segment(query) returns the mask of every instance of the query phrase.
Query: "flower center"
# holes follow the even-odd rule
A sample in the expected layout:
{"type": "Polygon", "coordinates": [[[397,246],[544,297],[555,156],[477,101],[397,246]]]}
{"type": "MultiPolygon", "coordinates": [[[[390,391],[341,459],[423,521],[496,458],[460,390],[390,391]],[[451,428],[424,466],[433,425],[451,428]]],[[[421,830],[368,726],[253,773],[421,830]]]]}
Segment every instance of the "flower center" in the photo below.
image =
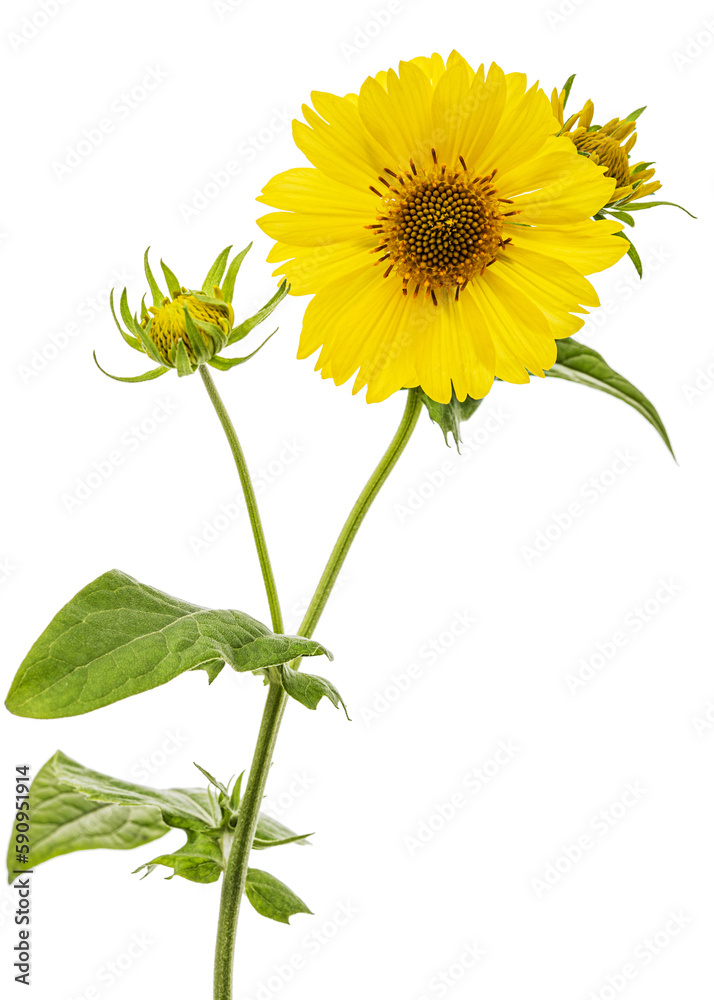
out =
{"type": "MultiPolygon", "coordinates": [[[[171,350],[177,345],[179,340],[183,340],[190,360],[195,364],[196,358],[187,333],[184,309],[187,309],[192,319],[216,325],[228,335],[231,327],[228,311],[201,301],[185,289],[172,299],[165,298],[159,307],[149,307],[151,326],[148,334],[165,360],[170,361],[171,350]]],[[[198,326],[199,333],[209,347],[209,339],[204,331],[198,326]]],[[[141,325],[146,328],[150,320],[145,316],[141,325]]]]}
{"type": "Polygon", "coordinates": [[[380,242],[373,252],[384,252],[377,262],[390,261],[383,277],[388,277],[393,271],[402,278],[402,290],[406,296],[411,281],[415,298],[421,289],[438,305],[437,291],[455,289],[455,299],[471,278],[482,274],[496,258],[498,251],[510,241],[502,238],[504,221],[515,212],[502,213],[502,208],[509,200],[499,198],[492,184],[496,171],[484,177],[471,175],[461,156],[461,170],[450,170],[438,164],[436,152],[432,150],[433,167],[419,171],[411,160],[411,170],[399,175],[387,169],[395,183],[379,178],[389,191],[384,195],[375,188],[370,189],[383,200],[377,224],[367,227],[374,230],[380,242]]]}
{"type": "Polygon", "coordinates": [[[630,171],[628,154],[618,140],[600,131],[593,131],[574,136],[573,141],[579,151],[587,154],[595,162],[606,167],[606,176],[615,178],[618,187],[627,187],[630,183],[630,171]]]}

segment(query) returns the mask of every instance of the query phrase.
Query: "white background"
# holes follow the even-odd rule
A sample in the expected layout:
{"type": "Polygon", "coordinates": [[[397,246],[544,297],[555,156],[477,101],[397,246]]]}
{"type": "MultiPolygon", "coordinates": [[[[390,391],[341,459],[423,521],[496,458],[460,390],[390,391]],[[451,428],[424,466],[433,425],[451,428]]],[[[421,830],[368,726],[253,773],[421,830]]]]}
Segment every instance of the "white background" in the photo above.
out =
{"type": "MultiPolygon", "coordinates": [[[[284,124],[316,88],[342,94],[400,59],[456,47],[474,64],[495,60],[550,89],[577,70],[573,105],[593,96],[601,121],[646,104],[637,152],[656,163],[664,197],[688,205],[699,221],[667,207],[638,215],[636,240],[647,271],[641,284],[627,259],[595,281],[608,310],[593,315],[582,337],[653,399],[671,432],[679,467],[641,416],[609,397],[551,379],[524,386],[498,385],[465,432],[470,443],[460,459],[424,415],[408,451],[371,512],[317,634],[337,655],[328,672],[351,708],[352,724],[326,704],[313,715],[294,703],[289,707],[268,789],[278,815],[297,831],[317,830],[313,848],[281,848],[255,860],[289,883],[316,913],[283,927],[244,909],[240,929],[237,998],[365,997],[609,998],[711,998],[713,761],[711,654],[711,493],[714,354],[710,337],[711,95],[714,9],[691,0],[660,8],[610,0],[488,4],[402,0],[375,23],[386,2],[303,0],[299,3],[68,0],[45,23],[31,0],[3,5],[2,312],[3,499],[2,540],[3,688],[33,641],[64,602],[94,577],[115,565],[146,582],[201,604],[268,615],[244,514],[197,554],[190,543],[238,492],[230,456],[198,377],[124,386],[100,375],[91,354],[118,375],[143,371],[141,358],[122,343],[106,308],[106,289],[127,283],[133,303],[145,290],[140,258],[147,244],[193,287],[223,245],[256,242],[239,278],[235,313],[249,316],[274,289],[254,197],[272,174],[303,162],[284,124]],[[105,117],[113,124],[101,144],[60,177],[55,166],[105,117]],[[536,886],[566,849],[587,833],[593,846],[546,891],[536,886]],[[67,497],[118,449],[121,461],[88,499],[68,509],[67,497]],[[240,175],[201,204],[201,191],[232,159],[240,175]],[[641,957],[672,911],[683,914],[681,933],[659,935],[658,954],[641,957]],[[594,656],[599,667],[575,695],[566,682],[594,656]],[[558,538],[554,520],[576,501],[583,512],[558,538]],[[606,663],[597,652],[619,630],[627,640],[606,663]],[[518,748],[505,766],[488,765],[502,740],[518,748]],[[607,983],[626,963],[638,973],[621,991],[607,983]],[[493,776],[478,793],[465,783],[483,765],[493,776]],[[534,559],[526,551],[550,524],[551,543],[534,559]],[[467,945],[487,953],[470,969],[461,961],[467,945]],[[456,792],[463,795],[449,822],[437,814],[456,792]],[[618,806],[629,782],[641,790],[631,808],[618,806]],[[21,30],[33,17],[41,27],[26,42],[13,39],[21,30]],[[420,670],[401,694],[395,685],[412,664],[420,670]],[[451,626],[459,613],[473,620],[459,638],[451,626]],[[617,821],[600,835],[600,812],[617,821]]],[[[261,487],[261,505],[289,627],[295,628],[343,518],[399,421],[403,397],[370,407],[294,360],[305,299],[292,299],[279,309],[280,333],[254,362],[217,378],[261,487]]],[[[89,852],[48,862],[34,877],[34,993],[35,999],[209,997],[218,887],[129,875],[153,851],[151,846],[131,853],[89,852]],[[151,943],[113,985],[107,964],[121,959],[136,933],[151,943]]],[[[14,764],[28,761],[37,770],[57,748],[96,769],[162,786],[200,784],[192,760],[225,778],[248,766],[264,695],[260,682],[225,671],[211,689],[198,673],[91,715],[50,722],[3,717],[2,828],[9,834],[14,764]]],[[[27,995],[12,980],[12,892],[0,890],[3,995],[27,995]]]]}

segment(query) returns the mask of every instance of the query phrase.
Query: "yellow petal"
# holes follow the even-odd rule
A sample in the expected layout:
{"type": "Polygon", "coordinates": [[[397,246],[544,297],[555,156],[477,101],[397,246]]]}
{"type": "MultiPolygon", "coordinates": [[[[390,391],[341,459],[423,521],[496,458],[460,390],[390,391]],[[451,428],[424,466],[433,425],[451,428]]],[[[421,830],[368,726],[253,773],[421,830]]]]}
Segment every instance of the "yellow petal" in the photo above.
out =
{"type": "Polygon", "coordinates": [[[513,291],[526,295],[538,307],[548,321],[554,338],[570,335],[574,330],[572,313],[587,311],[584,307],[600,305],[597,293],[591,284],[572,267],[562,261],[518,247],[509,247],[509,252],[498,264],[497,274],[513,291]]]}
{"type": "MultiPolygon", "coordinates": [[[[296,295],[310,294],[335,280],[345,278],[360,267],[366,268],[375,267],[375,255],[369,253],[374,247],[374,238],[365,233],[361,239],[322,244],[314,247],[297,247],[277,242],[268,258],[269,262],[284,261],[272,274],[284,276],[290,284],[291,294],[296,295]]],[[[382,275],[386,265],[382,264],[377,272],[382,275]]]]}
{"type": "Polygon", "coordinates": [[[418,382],[430,398],[442,403],[450,402],[452,395],[452,383],[459,399],[464,400],[468,394],[474,398],[481,398],[487,394],[493,383],[495,353],[491,331],[475,307],[471,295],[462,295],[456,302],[452,293],[440,293],[438,305],[434,306],[430,298],[409,296],[407,311],[410,329],[414,331],[414,357],[418,382]]]}
{"type": "MultiPolygon", "coordinates": [[[[447,69],[435,88],[432,106],[434,141],[440,162],[455,166],[460,155],[473,157],[475,129],[480,127],[485,136],[490,137],[493,126],[500,115],[499,107],[493,107],[490,120],[484,120],[480,113],[483,106],[483,66],[475,77],[463,60],[456,60],[447,69]]],[[[505,102],[505,83],[502,96],[505,102]]]]}
{"type": "Polygon", "coordinates": [[[419,165],[431,163],[431,149],[435,146],[431,113],[431,84],[422,70],[413,63],[402,62],[399,76],[392,70],[388,70],[386,90],[372,78],[367,79],[360,90],[359,99],[359,112],[363,122],[375,140],[389,152],[392,163],[400,170],[407,169],[411,158],[419,165]]]}
{"type": "Polygon", "coordinates": [[[356,104],[348,98],[341,98],[334,95],[315,92],[312,96],[320,113],[318,114],[307,106],[303,108],[307,124],[296,121],[293,125],[293,134],[296,144],[315,167],[338,182],[366,191],[382,171],[387,160],[387,155],[363,125],[356,104]]]}
{"type": "MultiPolygon", "coordinates": [[[[521,88],[525,86],[525,77],[521,74],[509,74],[506,79],[507,89],[506,101],[499,126],[474,165],[474,169],[483,174],[497,168],[499,175],[507,173],[522,164],[530,162],[540,151],[547,139],[558,131],[559,124],[552,114],[550,103],[544,92],[535,85],[525,93],[521,88]]],[[[472,160],[467,160],[470,167],[472,160]]]]}
{"type": "Polygon", "coordinates": [[[612,220],[593,221],[589,219],[571,225],[530,227],[515,225],[507,227],[508,234],[512,239],[513,247],[520,247],[564,261],[581,274],[588,274],[603,270],[615,264],[627,251],[626,241],[611,235],[622,230],[622,225],[612,220]]]}
{"type": "Polygon", "coordinates": [[[514,199],[513,208],[521,212],[516,218],[519,223],[538,224],[560,224],[584,220],[596,214],[610,199],[615,188],[616,180],[604,176],[605,168],[594,163],[591,158],[580,156],[565,136],[550,140],[550,147],[542,156],[523,164],[500,179],[498,185],[499,195],[514,199]]]}
{"type": "Polygon", "coordinates": [[[344,217],[354,216],[356,224],[373,219],[377,204],[376,196],[368,190],[359,191],[352,187],[336,182],[314,168],[294,168],[275,175],[265,186],[261,194],[256,200],[278,209],[308,214],[340,215],[344,217]]]}
{"type": "Polygon", "coordinates": [[[500,270],[490,267],[482,279],[472,286],[472,293],[489,326],[494,330],[494,340],[496,347],[495,374],[506,381],[521,383],[529,381],[527,373],[539,374],[554,362],[556,353],[551,329],[543,313],[529,297],[505,281],[500,270]]]}
{"type": "Polygon", "coordinates": [[[466,115],[464,119],[466,130],[463,141],[463,148],[459,150],[457,155],[463,155],[468,168],[475,173],[488,173],[482,158],[483,152],[492,141],[503,115],[506,102],[508,86],[505,75],[499,66],[494,63],[489,69],[488,75],[484,79],[483,68],[473,80],[465,103],[466,115]]]}

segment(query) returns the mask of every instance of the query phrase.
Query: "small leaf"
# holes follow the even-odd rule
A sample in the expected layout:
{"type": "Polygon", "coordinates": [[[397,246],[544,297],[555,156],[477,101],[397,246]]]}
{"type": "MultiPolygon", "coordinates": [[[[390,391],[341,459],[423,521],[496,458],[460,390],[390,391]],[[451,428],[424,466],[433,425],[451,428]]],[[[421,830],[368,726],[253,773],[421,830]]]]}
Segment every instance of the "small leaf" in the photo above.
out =
{"type": "Polygon", "coordinates": [[[280,675],[283,686],[288,695],[311,710],[315,710],[323,697],[327,697],[330,702],[337,708],[342,706],[348,719],[350,718],[345,705],[337,689],[328,681],[321,677],[298,671],[284,663],[280,668],[280,675]]]}
{"type": "Polygon", "coordinates": [[[277,328],[273,333],[268,336],[255,350],[248,355],[243,357],[229,359],[216,355],[207,364],[221,371],[226,371],[249,360],[258,353],[277,332],[277,328]]]}
{"type": "Polygon", "coordinates": [[[150,335],[151,329],[153,322],[153,315],[147,322],[145,327],[137,322],[134,323],[134,327],[143,347],[144,350],[149,357],[164,366],[165,362],[156,345],[150,335]]]}
{"type": "Polygon", "coordinates": [[[241,773],[236,780],[230,796],[230,805],[233,812],[237,812],[240,803],[242,782],[244,776],[244,772],[241,773]]]}
{"type": "MultiPolygon", "coordinates": [[[[127,331],[119,322],[116,313],[113,298],[113,287],[110,291],[110,308],[116,325],[125,342],[139,352],[144,353],[140,342],[138,338],[127,331]]],[[[125,318],[122,306],[126,300],[126,289],[124,289],[121,298],[121,303],[120,308],[122,313],[122,317],[125,318]]],[[[127,312],[129,315],[129,323],[125,322],[129,330],[133,329],[133,321],[127,306],[127,312]]]]}
{"type": "Polygon", "coordinates": [[[195,356],[199,364],[201,364],[209,360],[212,354],[206,342],[199,331],[186,305],[184,308],[184,318],[188,337],[195,356]]]}
{"type": "Polygon", "coordinates": [[[227,796],[229,795],[228,789],[212,775],[206,770],[195,762],[194,765],[208,780],[218,791],[227,796]]]}
{"type": "Polygon", "coordinates": [[[310,914],[312,913],[303,901],[292,892],[286,885],[270,874],[256,869],[249,868],[247,873],[246,892],[249,901],[259,914],[282,923],[289,923],[290,916],[300,913],[310,914]]]}
{"type": "Polygon", "coordinates": [[[181,286],[175,275],[162,259],[160,263],[167,285],[171,297],[173,297],[181,292],[181,286]]]}
{"type": "Polygon", "coordinates": [[[213,286],[220,286],[225,269],[228,257],[232,248],[228,245],[218,256],[209,270],[207,275],[202,285],[203,292],[208,295],[213,295],[213,286]]]}
{"type": "Polygon", "coordinates": [[[628,203],[628,211],[630,212],[648,209],[659,206],[665,206],[676,207],[694,219],[698,218],[695,216],[682,206],[677,204],[666,201],[651,201],[649,202],[632,202],[628,203]]]}
{"type": "Polygon", "coordinates": [[[546,376],[561,378],[598,389],[623,401],[638,411],[658,432],[674,458],[672,447],[664,425],[657,411],[650,401],[633,385],[609,366],[601,355],[584,345],[569,338],[557,341],[557,360],[553,367],[545,372],[546,376]]]}
{"type": "Polygon", "coordinates": [[[563,102],[563,111],[565,109],[576,74],[572,74],[565,83],[562,89],[564,93],[563,102]]]}
{"type": "MultiPolygon", "coordinates": [[[[156,806],[143,804],[129,806],[91,800],[81,793],[61,783],[57,773],[57,762],[68,759],[59,752],[44,765],[33,779],[29,793],[30,835],[29,867],[34,867],[53,858],[77,851],[101,848],[105,849],[128,850],[144,845],[165,835],[170,828],[162,821],[161,811],[156,806]]],[[[14,839],[8,850],[8,881],[13,882],[22,866],[16,862],[14,839]]]]}
{"type": "Polygon", "coordinates": [[[135,383],[147,381],[157,378],[166,373],[169,369],[162,366],[144,373],[140,375],[131,377],[123,377],[115,376],[103,369],[99,363],[95,352],[93,352],[93,357],[97,366],[102,373],[114,380],[127,383],[135,383]]]}
{"type": "Polygon", "coordinates": [[[261,323],[273,312],[276,307],[285,297],[288,294],[290,286],[283,280],[274,296],[254,315],[232,330],[227,342],[227,346],[234,344],[249,334],[255,327],[261,323]]]}
{"type": "Polygon", "coordinates": [[[224,860],[219,846],[213,837],[200,833],[189,831],[186,844],[171,853],[160,855],[136,869],[134,874],[146,869],[144,877],[152,872],[155,867],[161,865],[173,869],[174,875],[168,876],[168,880],[177,875],[197,883],[208,884],[219,880],[224,868],[224,860]]]}
{"type": "Polygon", "coordinates": [[[646,106],[644,106],[630,113],[630,114],[623,120],[627,122],[636,121],[642,113],[646,110],[646,106]]]}
{"type": "Polygon", "coordinates": [[[441,428],[446,444],[448,445],[448,433],[452,434],[453,439],[458,451],[461,440],[460,424],[469,419],[476,411],[483,401],[482,399],[473,399],[468,396],[464,402],[459,402],[454,391],[451,401],[446,404],[437,403],[429,397],[422,390],[421,399],[432,421],[441,428]]]}
{"type": "Polygon", "coordinates": [[[244,258],[252,247],[252,241],[247,247],[234,257],[229,266],[223,282],[222,289],[223,299],[228,303],[232,303],[234,294],[235,283],[237,275],[244,258]]]}
{"type": "Polygon", "coordinates": [[[611,216],[626,224],[630,226],[634,226],[635,222],[631,215],[624,211],[620,210],[611,210],[609,213],[611,216]]]}
{"type": "Polygon", "coordinates": [[[213,683],[225,665],[223,661],[218,659],[199,664],[191,670],[202,670],[207,673],[209,686],[213,683]]]}
{"type": "Polygon", "coordinates": [[[627,241],[628,245],[628,249],[627,254],[633,263],[641,280],[643,277],[643,269],[641,260],[637,251],[631,239],[623,231],[612,234],[627,241]]]}
{"type": "Polygon", "coordinates": [[[175,348],[174,363],[179,377],[184,377],[193,374],[194,369],[188,354],[186,346],[183,339],[179,339],[175,348]]]}
{"type": "Polygon", "coordinates": [[[146,277],[152,294],[153,304],[156,307],[160,306],[166,296],[161,291],[151,270],[148,257],[150,247],[147,247],[144,257],[144,268],[146,277]]]}
{"type": "Polygon", "coordinates": [[[251,616],[234,610],[212,610],[178,599],[139,582],[121,571],[111,570],[85,587],[59,612],[32,647],[14,679],[5,704],[13,714],[36,718],[57,718],[82,714],[166,683],[186,671],[201,668],[215,673],[216,660],[227,663],[236,671],[252,671],[284,663],[298,656],[331,655],[320,643],[300,637],[275,634],[251,616]]]}
{"type": "Polygon", "coordinates": [[[308,845],[307,839],[313,833],[298,835],[275,819],[265,814],[261,813],[259,817],[253,842],[254,849],[260,850],[292,843],[303,845],[308,845]]]}

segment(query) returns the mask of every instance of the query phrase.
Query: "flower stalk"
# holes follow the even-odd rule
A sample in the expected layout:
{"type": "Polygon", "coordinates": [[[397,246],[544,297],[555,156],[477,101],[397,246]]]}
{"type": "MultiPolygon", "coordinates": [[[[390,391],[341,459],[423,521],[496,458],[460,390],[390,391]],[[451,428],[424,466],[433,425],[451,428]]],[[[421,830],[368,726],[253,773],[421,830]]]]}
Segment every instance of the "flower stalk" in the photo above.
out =
{"type": "MultiPolygon", "coordinates": [[[[261,805],[287,698],[275,671],[272,667],[267,673],[269,689],[245,792],[241,801],[236,828],[223,877],[214,966],[214,1000],[231,1000],[235,946],[238,918],[247,878],[249,859],[261,805]]],[[[298,635],[310,637],[321,616],[352,543],[367,513],[413,434],[422,406],[421,394],[419,388],[408,390],[404,414],[394,437],[356,501],[334,546],[299,630],[298,635]]],[[[274,603],[280,616],[275,586],[257,506],[238,438],[209,373],[202,367],[200,371],[234,454],[249,511],[272,612],[274,603]]],[[[299,669],[300,660],[290,664],[291,669],[299,669]]],[[[279,617],[280,625],[272,622],[277,632],[283,628],[279,617]]]]}
{"type": "Polygon", "coordinates": [[[258,556],[270,610],[272,626],[276,633],[283,632],[283,619],[276,584],[255,494],[244,454],[232,422],[219,394],[213,378],[205,365],[200,365],[199,372],[228,441],[236,466],[245,500],[258,556]]]}

